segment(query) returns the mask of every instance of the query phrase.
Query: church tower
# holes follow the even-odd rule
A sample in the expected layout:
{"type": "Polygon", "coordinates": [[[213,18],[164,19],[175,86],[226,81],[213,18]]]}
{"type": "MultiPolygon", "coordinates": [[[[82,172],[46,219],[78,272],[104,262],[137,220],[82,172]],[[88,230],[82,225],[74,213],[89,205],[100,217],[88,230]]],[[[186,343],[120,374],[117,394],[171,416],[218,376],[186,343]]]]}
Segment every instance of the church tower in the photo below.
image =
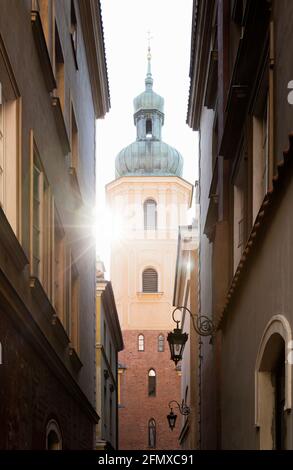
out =
{"type": "Polygon", "coordinates": [[[167,333],[175,327],[171,319],[177,244],[178,226],[186,224],[187,211],[191,204],[193,186],[182,178],[183,158],[177,150],[162,141],[162,127],[164,123],[164,99],[153,91],[153,80],[151,70],[151,56],[149,47],[145,90],[134,99],[134,122],[136,129],[136,141],[120,151],[116,158],[116,179],[107,185],[106,190],[108,203],[112,211],[113,223],[113,238],[111,250],[111,278],[124,341],[125,348],[119,355],[119,449],[179,449],[180,418],[178,417],[175,431],[170,431],[166,417],[169,411],[168,404],[171,400],[180,400],[180,370],[175,369],[174,364],[171,360],[167,341],[167,333]]]}

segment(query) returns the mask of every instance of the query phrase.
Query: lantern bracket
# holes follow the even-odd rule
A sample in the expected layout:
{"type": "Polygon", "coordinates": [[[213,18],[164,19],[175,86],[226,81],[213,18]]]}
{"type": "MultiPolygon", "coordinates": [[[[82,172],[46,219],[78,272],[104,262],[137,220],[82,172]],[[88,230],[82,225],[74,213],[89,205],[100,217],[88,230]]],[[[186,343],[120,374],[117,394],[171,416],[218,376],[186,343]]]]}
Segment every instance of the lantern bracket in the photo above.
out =
{"type": "Polygon", "coordinates": [[[179,309],[180,311],[184,310],[188,312],[191,318],[194,329],[197,333],[198,335],[203,336],[211,336],[211,339],[215,334],[217,329],[213,322],[210,318],[205,315],[200,315],[200,316],[192,313],[189,308],[182,306],[178,306],[173,310],[172,315],[172,317],[173,321],[177,324],[176,328],[179,329],[180,320],[176,320],[175,318],[175,314],[179,309]]]}

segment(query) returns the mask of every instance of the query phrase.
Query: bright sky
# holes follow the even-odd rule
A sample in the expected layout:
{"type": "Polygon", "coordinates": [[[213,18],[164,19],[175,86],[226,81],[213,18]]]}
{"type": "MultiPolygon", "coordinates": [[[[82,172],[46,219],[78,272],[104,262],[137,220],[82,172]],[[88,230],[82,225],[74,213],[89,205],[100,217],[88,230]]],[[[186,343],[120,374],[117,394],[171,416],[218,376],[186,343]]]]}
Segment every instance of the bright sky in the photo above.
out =
{"type": "Polygon", "coordinates": [[[111,237],[105,205],[104,189],[106,184],[115,178],[115,157],[121,149],[135,140],[136,136],[133,120],[133,99],[144,90],[144,83],[147,67],[147,31],[151,32],[152,73],[154,81],[153,90],[165,98],[165,122],[162,132],[162,140],[178,149],[184,157],[184,166],[183,177],[193,183],[198,176],[197,135],[186,124],[189,83],[189,67],[192,11],[192,0],[101,0],[111,101],[111,109],[104,119],[97,122],[97,253],[104,261],[108,275],[109,269],[109,249],[111,237]]]}

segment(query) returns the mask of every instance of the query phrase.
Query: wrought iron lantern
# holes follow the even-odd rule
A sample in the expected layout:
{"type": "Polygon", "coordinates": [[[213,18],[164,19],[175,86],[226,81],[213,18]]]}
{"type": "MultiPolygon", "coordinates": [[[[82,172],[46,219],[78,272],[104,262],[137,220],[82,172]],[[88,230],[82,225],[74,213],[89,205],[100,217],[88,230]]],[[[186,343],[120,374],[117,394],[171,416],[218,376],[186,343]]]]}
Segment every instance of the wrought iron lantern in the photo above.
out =
{"type": "Polygon", "coordinates": [[[176,403],[175,404],[181,414],[186,416],[190,414],[190,409],[182,399],[182,401],[181,405],[175,400],[171,400],[168,405],[170,409],[170,413],[167,416],[168,423],[171,430],[172,432],[174,428],[176,423],[177,415],[173,412],[172,403],[176,403]]]}
{"type": "Polygon", "coordinates": [[[173,331],[168,333],[167,340],[168,341],[171,355],[171,360],[173,360],[176,366],[182,358],[185,345],[188,338],[188,334],[182,332],[182,327],[180,327],[180,321],[175,319],[174,315],[177,310],[186,310],[190,315],[192,322],[194,328],[198,335],[203,336],[211,336],[211,341],[217,329],[211,319],[204,315],[200,316],[194,314],[186,307],[176,307],[172,313],[172,320],[176,323],[176,327],[173,331]]]}
{"type": "Polygon", "coordinates": [[[176,327],[173,331],[168,333],[167,340],[168,341],[171,355],[171,359],[174,361],[175,365],[182,359],[184,348],[188,338],[188,334],[186,333],[182,333],[182,329],[180,328],[179,327],[179,321],[176,321],[177,326],[176,327]]]}

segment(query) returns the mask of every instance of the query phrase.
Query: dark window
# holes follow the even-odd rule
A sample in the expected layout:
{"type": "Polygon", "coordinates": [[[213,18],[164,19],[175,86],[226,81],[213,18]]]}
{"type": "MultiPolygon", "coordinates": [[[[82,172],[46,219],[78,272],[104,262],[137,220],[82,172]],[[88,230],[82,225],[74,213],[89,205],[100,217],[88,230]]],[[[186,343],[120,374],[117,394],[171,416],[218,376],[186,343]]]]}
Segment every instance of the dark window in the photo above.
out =
{"type": "Polygon", "coordinates": [[[147,119],[146,122],[146,136],[148,137],[152,137],[152,121],[151,119],[147,119]]]}
{"type": "Polygon", "coordinates": [[[149,420],[148,425],[148,446],[151,448],[155,448],[156,446],[156,423],[154,419],[153,418],[149,420]]]}
{"type": "Polygon", "coordinates": [[[152,268],[148,268],[143,271],[142,278],[142,282],[143,292],[150,293],[154,292],[158,292],[158,274],[156,270],[152,268]]]}
{"type": "Polygon", "coordinates": [[[156,373],[154,369],[150,369],[148,375],[148,395],[151,396],[156,396],[156,373]]]}
{"type": "Polygon", "coordinates": [[[75,1],[71,0],[71,29],[70,33],[71,35],[71,39],[74,56],[74,57],[76,68],[78,68],[77,61],[77,46],[78,42],[77,27],[77,20],[75,10],[74,2],[75,1]]]}
{"type": "Polygon", "coordinates": [[[144,335],[140,334],[138,337],[138,351],[144,351],[144,335]]]}
{"type": "Polygon", "coordinates": [[[64,113],[65,99],[65,92],[64,69],[64,60],[61,43],[57,26],[55,21],[55,75],[57,87],[56,93],[59,98],[61,107],[64,113]]]}
{"type": "Polygon", "coordinates": [[[152,199],[149,199],[145,201],[144,206],[144,229],[147,230],[156,230],[157,228],[157,206],[156,202],[152,199]]]}
{"type": "Polygon", "coordinates": [[[158,338],[158,350],[159,352],[163,352],[164,350],[164,337],[163,335],[159,335],[158,338]]]}

